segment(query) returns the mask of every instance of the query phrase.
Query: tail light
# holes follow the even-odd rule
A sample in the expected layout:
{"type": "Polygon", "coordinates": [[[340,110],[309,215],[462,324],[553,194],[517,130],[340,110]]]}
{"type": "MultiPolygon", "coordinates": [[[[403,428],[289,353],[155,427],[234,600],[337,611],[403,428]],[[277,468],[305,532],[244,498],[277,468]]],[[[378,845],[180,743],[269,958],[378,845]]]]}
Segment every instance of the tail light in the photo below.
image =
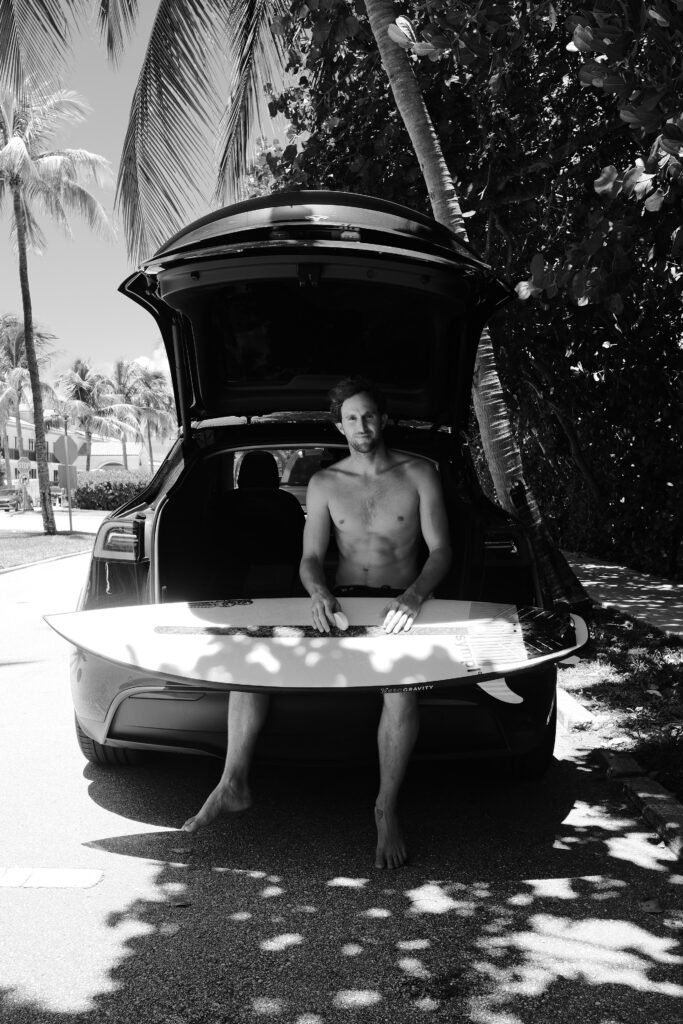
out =
{"type": "Polygon", "coordinates": [[[127,561],[139,561],[144,555],[144,520],[126,521],[104,523],[97,536],[94,548],[94,557],[110,560],[127,561]]]}

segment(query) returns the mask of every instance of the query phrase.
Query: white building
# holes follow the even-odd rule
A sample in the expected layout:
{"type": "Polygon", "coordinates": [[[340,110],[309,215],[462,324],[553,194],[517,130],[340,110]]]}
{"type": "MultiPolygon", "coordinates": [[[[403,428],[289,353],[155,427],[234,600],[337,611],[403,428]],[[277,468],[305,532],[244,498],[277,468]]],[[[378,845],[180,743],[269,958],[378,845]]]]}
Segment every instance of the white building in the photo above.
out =
{"type": "MultiPolygon", "coordinates": [[[[124,468],[122,445],[120,440],[93,435],[91,446],[90,470],[124,468]]],[[[24,454],[32,464],[29,476],[28,489],[34,503],[38,498],[37,471],[35,467],[35,433],[33,421],[28,410],[22,408],[21,427],[24,454]]],[[[18,433],[15,418],[11,416],[6,425],[7,446],[9,450],[11,475],[8,480],[5,456],[5,438],[0,446],[0,458],[5,482],[19,486],[17,463],[20,456],[18,433]]],[[[126,440],[128,470],[150,470],[150,457],[146,444],[140,441],[126,440]]],[[[48,450],[48,462],[51,483],[59,484],[59,463],[54,453],[54,444],[63,432],[62,428],[46,429],[46,438],[48,450]]],[[[70,426],[68,433],[82,447],[75,463],[78,472],[86,470],[85,433],[81,430],[70,426]]],[[[173,442],[174,437],[163,441],[152,438],[152,450],[155,472],[173,442]]]]}

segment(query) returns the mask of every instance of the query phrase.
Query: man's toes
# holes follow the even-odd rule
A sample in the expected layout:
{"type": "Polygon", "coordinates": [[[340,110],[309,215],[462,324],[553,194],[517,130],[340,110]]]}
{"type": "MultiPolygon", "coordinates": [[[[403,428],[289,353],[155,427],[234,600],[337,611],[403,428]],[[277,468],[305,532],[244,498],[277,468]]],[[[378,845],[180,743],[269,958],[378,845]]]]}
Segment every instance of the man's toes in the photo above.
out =
{"type": "Polygon", "coordinates": [[[195,816],[190,818],[182,825],[181,830],[190,833],[196,832],[199,827],[195,816]]]}

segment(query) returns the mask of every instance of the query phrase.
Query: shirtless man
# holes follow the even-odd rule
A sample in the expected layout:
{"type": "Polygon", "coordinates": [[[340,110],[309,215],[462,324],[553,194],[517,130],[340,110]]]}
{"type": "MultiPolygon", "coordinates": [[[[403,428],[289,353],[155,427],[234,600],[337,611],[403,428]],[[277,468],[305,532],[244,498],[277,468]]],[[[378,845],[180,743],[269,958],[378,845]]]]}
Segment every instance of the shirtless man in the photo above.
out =
{"type": "MultiPolygon", "coordinates": [[[[320,632],[329,633],[342,607],[325,580],[323,565],[332,528],[340,551],[335,587],[389,588],[394,592],[383,612],[383,629],[390,634],[410,630],[422,604],[447,573],[451,557],[446,516],[437,473],[427,461],[387,449],[381,436],[387,419],[383,396],[364,378],[350,378],[340,382],[331,393],[331,414],[349,446],[349,457],[314,475],[308,487],[301,579],[311,598],[312,622],[320,632]],[[420,532],[428,548],[428,556],[420,571],[418,565],[420,532]]],[[[380,785],[375,807],[377,838],[375,867],[396,869],[407,861],[407,852],[397,815],[398,794],[419,727],[417,697],[414,692],[385,693],[378,733],[380,785]]],[[[268,694],[231,692],[226,763],[221,780],[196,816],[188,820],[182,828],[191,833],[213,820],[221,812],[243,810],[252,803],[247,777],[255,740],[268,712],[268,694]]]]}

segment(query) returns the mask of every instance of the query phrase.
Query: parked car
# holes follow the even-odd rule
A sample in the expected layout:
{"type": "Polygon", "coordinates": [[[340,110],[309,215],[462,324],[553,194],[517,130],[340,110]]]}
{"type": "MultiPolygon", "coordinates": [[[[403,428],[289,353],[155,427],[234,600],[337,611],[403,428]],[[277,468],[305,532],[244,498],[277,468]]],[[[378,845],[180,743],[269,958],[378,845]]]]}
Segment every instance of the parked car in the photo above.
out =
{"type": "Polygon", "coordinates": [[[20,495],[16,488],[10,485],[0,486],[0,509],[7,511],[17,511],[20,501],[20,495]]]}
{"type": "MultiPolygon", "coordinates": [[[[249,525],[230,529],[237,463],[248,453],[274,453],[286,471],[265,499],[265,535],[271,541],[283,516],[274,496],[288,490],[302,502],[311,473],[348,451],[327,413],[329,388],[342,376],[358,371],[376,380],[388,397],[389,423],[384,437],[390,447],[428,459],[441,474],[454,552],[453,565],[436,596],[548,608],[528,538],[519,523],[483,495],[464,441],[476,348],[484,321],[509,298],[509,289],[454,234],[427,217],[391,203],[343,193],[300,192],[244,202],[204,217],[176,235],[122,284],[121,291],[152,313],[167,347],[182,433],[145,491],[109,516],[100,527],[79,608],[83,611],[150,604],[247,600],[265,596],[292,597],[301,594],[296,548],[285,557],[285,543],[266,561],[249,525]],[[246,575],[234,571],[247,562],[246,575]]],[[[170,678],[106,660],[91,646],[72,655],[72,688],[78,740],[87,759],[100,764],[127,764],[145,749],[224,755],[229,686],[170,678]]],[[[546,661],[508,679],[516,704],[486,691],[469,677],[420,695],[421,723],[416,758],[498,758],[522,775],[544,772],[552,756],[556,715],[556,668],[546,661]]],[[[375,757],[375,733],[380,704],[377,691],[274,694],[257,757],[332,759],[375,757]]],[[[334,574],[335,552],[331,544],[326,568],[334,574]]]]}

